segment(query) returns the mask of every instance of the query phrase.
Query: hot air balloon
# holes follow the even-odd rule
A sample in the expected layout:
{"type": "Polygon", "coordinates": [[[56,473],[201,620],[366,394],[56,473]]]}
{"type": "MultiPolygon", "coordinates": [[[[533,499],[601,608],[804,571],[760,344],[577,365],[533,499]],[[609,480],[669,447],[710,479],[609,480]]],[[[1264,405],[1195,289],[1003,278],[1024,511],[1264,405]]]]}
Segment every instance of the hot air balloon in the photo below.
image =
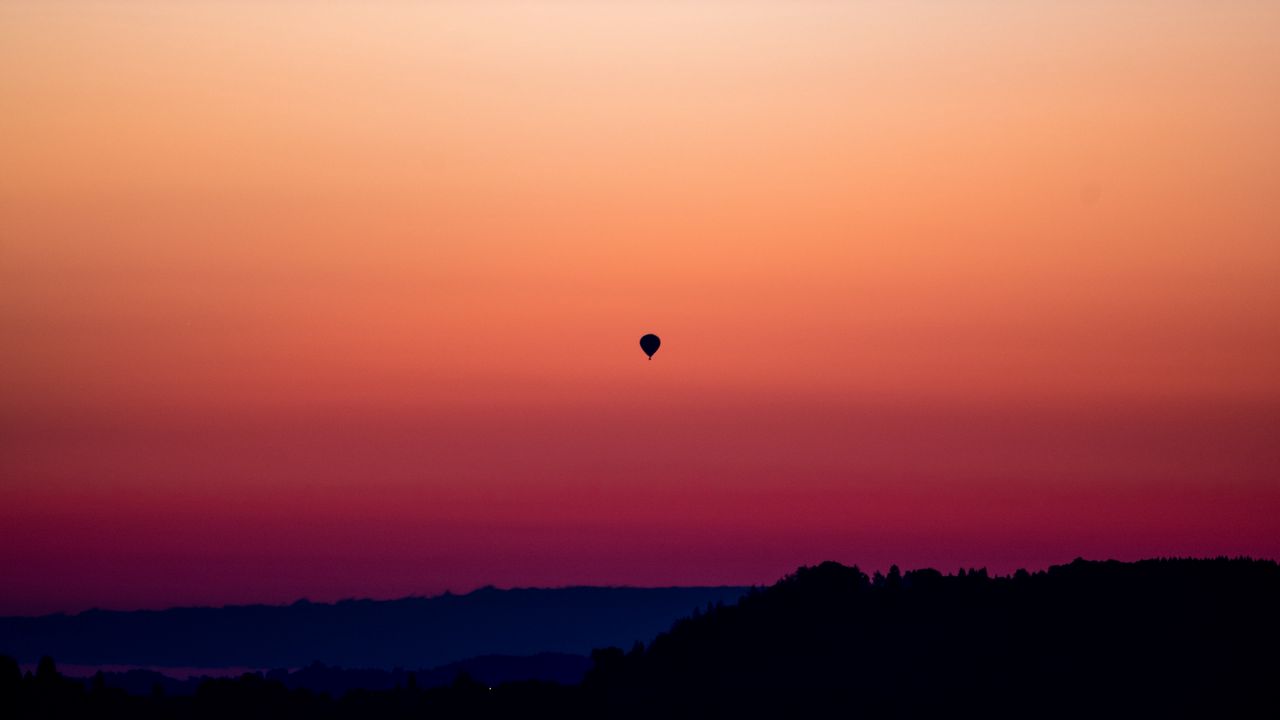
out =
{"type": "Polygon", "coordinates": [[[646,334],[640,338],[640,345],[642,349],[651,360],[653,355],[658,351],[661,341],[659,337],[653,334],[646,334]]]}

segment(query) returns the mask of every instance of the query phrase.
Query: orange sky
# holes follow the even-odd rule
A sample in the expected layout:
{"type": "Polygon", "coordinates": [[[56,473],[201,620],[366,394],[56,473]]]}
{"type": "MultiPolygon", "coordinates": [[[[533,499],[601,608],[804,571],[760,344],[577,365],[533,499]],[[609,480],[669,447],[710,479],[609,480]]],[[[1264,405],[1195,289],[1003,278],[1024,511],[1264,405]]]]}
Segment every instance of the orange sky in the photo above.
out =
{"type": "Polygon", "coordinates": [[[405,593],[496,584],[768,582],[802,561],[1031,566],[1086,555],[1280,553],[1280,5],[1272,2],[602,3],[8,2],[0,3],[0,558],[9,580],[0,612],[405,593]],[[648,363],[635,342],[644,331],[661,334],[664,348],[648,363]]]}

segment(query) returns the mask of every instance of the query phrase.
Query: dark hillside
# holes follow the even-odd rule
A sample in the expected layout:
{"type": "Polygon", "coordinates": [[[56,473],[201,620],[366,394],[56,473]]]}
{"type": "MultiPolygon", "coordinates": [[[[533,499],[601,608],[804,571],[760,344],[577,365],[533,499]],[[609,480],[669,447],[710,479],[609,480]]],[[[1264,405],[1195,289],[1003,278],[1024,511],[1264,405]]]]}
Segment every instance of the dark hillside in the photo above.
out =
{"type": "Polygon", "coordinates": [[[1104,715],[1234,714],[1276,717],[1280,709],[1280,570],[1273,562],[1218,560],[1155,560],[1132,563],[1079,561],[1038,573],[991,579],[983,570],[945,577],[932,569],[873,578],[835,562],[802,569],[772,587],[679,623],[642,652],[600,651],[588,684],[615,715],[641,717],[673,711],[689,715],[770,714],[839,709],[850,716],[935,716],[960,712],[985,716],[1104,715]]]}

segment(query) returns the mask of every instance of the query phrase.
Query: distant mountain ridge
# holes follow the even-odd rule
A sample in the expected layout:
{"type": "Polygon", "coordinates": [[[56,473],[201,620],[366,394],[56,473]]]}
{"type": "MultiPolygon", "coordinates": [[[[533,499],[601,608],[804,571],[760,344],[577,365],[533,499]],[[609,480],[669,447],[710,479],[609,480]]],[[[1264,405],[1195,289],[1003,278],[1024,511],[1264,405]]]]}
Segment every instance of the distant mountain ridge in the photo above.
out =
{"type": "MultiPolygon", "coordinates": [[[[340,697],[353,690],[386,691],[401,687],[433,688],[452,684],[462,673],[485,686],[495,686],[510,682],[536,681],[572,685],[580,682],[592,665],[588,656],[553,653],[542,653],[530,656],[481,656],[426,669],[365,669],[336,667],[317,663],[296,670],[276,669],[261,674],[269,681],[278,681],[291,690],[302,689],[340,697]]],[[[187,696],[195,694],[200,686],[211,678],[203,676],[176,678],[154,670],[134,669],[125,671],[103,671],[96,677],[82,679],[87,685],[101,681],[105,688],[117,688],[138,696],[149,695],[159,690],[170,696],[187,696]]]]}
{"type": "Polygon", "coordinates": [[[469,593],[385,600],[347,600],[334,603],[297,602],[285,606],[252,605],[205,608],[192,607],[153,611],[88,611],[77,614],[0,618],[0,652],[29,663],[47,654],[71,664],[191,667],[259,667],[302,668],[316,662],[345,667],[376,668],[431,668],[485,655],[525,656],[546,653],[585,655],[595,648],[647,640],[670,627],[675,620],[707,605],[736,602],[749,588],[724,586],[649,588],[611,587],[526,588],[505,590],[487,587],[469,593]]]}

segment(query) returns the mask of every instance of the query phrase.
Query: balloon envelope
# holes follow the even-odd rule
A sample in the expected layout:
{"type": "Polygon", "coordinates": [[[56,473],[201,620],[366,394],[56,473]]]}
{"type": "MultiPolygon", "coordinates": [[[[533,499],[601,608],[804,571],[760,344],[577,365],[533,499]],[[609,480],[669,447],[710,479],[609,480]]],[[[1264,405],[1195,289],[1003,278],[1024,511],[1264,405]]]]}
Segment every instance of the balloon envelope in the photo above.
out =
{"type": "Polygon", "coordinates": [[[653,334],[646,334],[640,338],[640,345],[642,349],[650,359],[659,348],[661,343],[660,338],[653,334]]]}

